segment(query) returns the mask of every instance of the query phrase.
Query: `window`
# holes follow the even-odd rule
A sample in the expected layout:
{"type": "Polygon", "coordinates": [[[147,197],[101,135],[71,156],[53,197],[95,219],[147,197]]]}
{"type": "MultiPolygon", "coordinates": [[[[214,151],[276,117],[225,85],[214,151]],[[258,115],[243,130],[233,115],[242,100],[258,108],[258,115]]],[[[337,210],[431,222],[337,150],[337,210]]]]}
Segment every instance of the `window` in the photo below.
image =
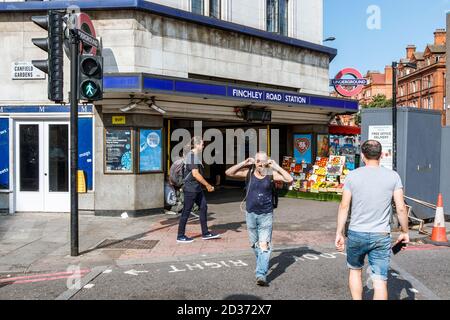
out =
{"type": "Polygon", "coordinates": [[[267,0],[266,7],[267,31],[281,34],[287,36],[288,34],[288,0],[267,0]]]}
{"type": "Polygon", "coordinates": [[[191,0],[191,11],[194,13],[203,15],[204,13],[204,0],[191,0]]]}
{"type": "Polygon", "coordinates": [[[221,12],[220,7],[221,9],[221,1],[219,0],[209,0],[209,16],[217,19],[221,19],[221,12]]]}

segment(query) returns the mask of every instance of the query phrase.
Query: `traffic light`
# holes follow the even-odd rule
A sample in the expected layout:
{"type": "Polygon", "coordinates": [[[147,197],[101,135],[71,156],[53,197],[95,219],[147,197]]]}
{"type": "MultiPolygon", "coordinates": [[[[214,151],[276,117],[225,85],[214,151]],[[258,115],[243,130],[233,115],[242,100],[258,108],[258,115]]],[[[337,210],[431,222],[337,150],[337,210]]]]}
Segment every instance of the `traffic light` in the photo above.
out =
{"type": "Polygon", "coordinates": [[[79,89],[79,99],[82,100],[95,101],[103,99],[103,57],[101,56],[88,55],[80,55],[79,60],[79,71],[78,75],[79,89]]]}
{"type": "Polygon", "coordinates": [[[63,31],[63,13],[50,10],[47,16],[32,16],[32,21],[44,29],[48,31],[48,38],[33,38],[32,43],[48,53],[48,58],[45,60],[33,60],[32,64],[37,68],[48,74],[48,99],[55,102],[61,102],[64,98],[63,87],[64,77],[63,70],[64,66],[63,57],[63,42],[64,38],[63,31]]]}

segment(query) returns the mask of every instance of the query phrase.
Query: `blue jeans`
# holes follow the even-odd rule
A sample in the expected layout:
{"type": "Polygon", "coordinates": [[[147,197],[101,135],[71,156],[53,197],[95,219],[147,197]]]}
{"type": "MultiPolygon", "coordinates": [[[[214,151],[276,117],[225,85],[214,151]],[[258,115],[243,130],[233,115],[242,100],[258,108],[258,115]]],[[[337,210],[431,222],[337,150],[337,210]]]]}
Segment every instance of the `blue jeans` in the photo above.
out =
{"type": "Polygon", "coordinates": [[[347,251],[347,264],[350,269],[356,269],[358,270],[363,268],[365,256],[368,255],[368,260],[371,271],[371,279],[387,281],[390,261],[391,245],[391,238],[389,233],[375,233],[359,232],[348,230],[347,251]]]}
{"type": "Polygon", "coordinates": [[[262,214],[258,214],[246,212],[246,222],[249,235],[249,239],[256,256],[256,278],[263,278],[265,281],[268,271],[270,258],[272,250],[272,246],[271,242],[272,238],[273,220],[273,213],[262,214]],[[261,242],[267,242],[267,250],[261,250],[259,243],[261,242]]]}

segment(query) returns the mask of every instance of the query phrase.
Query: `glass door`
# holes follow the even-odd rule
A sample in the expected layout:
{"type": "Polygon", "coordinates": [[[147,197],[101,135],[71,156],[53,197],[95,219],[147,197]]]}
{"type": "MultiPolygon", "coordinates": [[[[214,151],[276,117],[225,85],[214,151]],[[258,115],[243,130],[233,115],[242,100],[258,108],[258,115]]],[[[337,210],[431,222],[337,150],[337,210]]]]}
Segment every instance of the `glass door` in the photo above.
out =
{"type": "Polygon", "coordinates": [[[54,122],[44,122],[44,171],[44,211],[57,212],[70,212],[70,196],[69,191],[70,180],[69,166],[70,168],[69,155],[69,127],[68,123],[54,122]]]}
{"type": "Polygon", "coordinates": [[[33,212],[70,212],[69,173],[69,125],[67,122],[45,121],[17,121],[16,126],[16,211],[33,212]]]}

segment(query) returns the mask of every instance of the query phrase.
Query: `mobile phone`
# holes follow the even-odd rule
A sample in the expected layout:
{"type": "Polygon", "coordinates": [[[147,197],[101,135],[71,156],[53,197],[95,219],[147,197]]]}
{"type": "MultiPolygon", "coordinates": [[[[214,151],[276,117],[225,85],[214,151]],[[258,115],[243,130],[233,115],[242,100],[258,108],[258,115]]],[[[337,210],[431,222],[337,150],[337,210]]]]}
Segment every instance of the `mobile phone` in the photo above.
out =
{"type": "Polygon", "coordinates": [[[402,242],[400,242],[398,243],[392,247],[392,251],[394,255],[398,254],[402,249],[404,247],[406,247],[406,243],[402,242]]]}

